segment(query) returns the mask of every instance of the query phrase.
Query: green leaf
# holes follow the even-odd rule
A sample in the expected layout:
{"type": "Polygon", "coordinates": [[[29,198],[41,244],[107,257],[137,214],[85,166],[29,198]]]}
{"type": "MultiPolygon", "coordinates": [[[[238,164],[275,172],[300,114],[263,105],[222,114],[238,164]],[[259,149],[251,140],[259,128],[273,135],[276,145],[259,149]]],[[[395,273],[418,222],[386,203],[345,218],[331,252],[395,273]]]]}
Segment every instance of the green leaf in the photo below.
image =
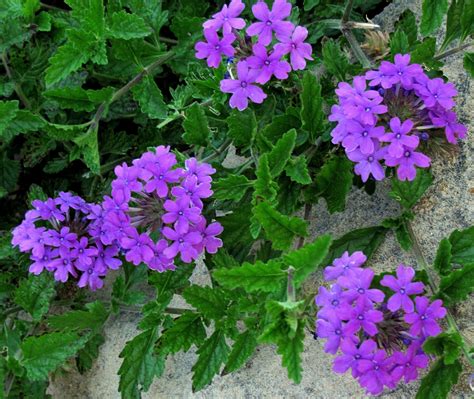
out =
{"type": "Polygon", "coordinates": [[[346,250],[350,253],[358,250],[363,252],[369,260],[374,252],[380,245],[383,241],[386,233],[388,229],[382,226],[374,226],[365,228],[354,230],[333,241],[328,255],[323,263],[326,265],[331,263],[334,259],[340,257],[346,250]]]}
{"type": "Polygon", "coordinates": [[[46,380],[49,373],[54,371],[69,358],[75,355],[77,351],[84,347],[86,339],[73,332],[54,332],[35,337],[31,337],[27,338],[22,342],[21,347],[22,354],[21,363],[25,368],[28,379],[34,381],[46,380]]]}
{"type": "Polygon", "coordinates": [[[92,112],[98,104],[108,101],[111,97],[114,90],[111,88],[105,88],[98,90],[86,90],[79,87],[63,87],[65,88],[52,89],[45,92],[42,94],[46,97],[57,101],[61,108],[71,109],[77,112],[84,111],[92,112]]]}
{"type": "Polygon", "coordinates": [[[443,356],[443,360],[446,365],[454,364],[460,355],[462,350],[463,340],[461,336],[458,332],[444,332],[436,336],[428,338],[423,345],[423,349],[425,353],[439,356],[443,356]]]}
{"type": "Polygon", "coordinates": [[[16,114],[14,118],[10,122],[3,132],[3,139],[7,142],[16,136],[22,134],[32,131],[34,132],[39,130],[44,127],[46,123],[43,118],[30,112],[26,110],[19,110],[16,114]]]}
{"type": "Polygon", "coordinates": [[[213,319],[218,320],[224,316],[227,306],[228,301],[222,291],[216,288],[207,287],[203,287],[196,285],[191,285],[190,287],[186,288],[182,294],[187,303],[196,308],[198,312],[202,313],[206,317],[213,319]]]}
{"type": "Polygon", "coordinates": [[[88,310],[75,310],[59,315],[52,316],[48,319],[48,323],[51,328],[59,330],[65,329],[74,330],[81,330],[90,329],[96,331],[102,328],[109,315],[109,313],[102,302],[98,301],[86,304],[85,306],[88,310]]]}
{"type": "Polygon", "coordinates": [[[396,29],[401,31],[405,33],[409,44],[412,45],[417,41],[418,35],[418,31],[416,19],[415,14],[411,10],[407,9],[408,10],[404,11],[400,18],[396,23],[396,29]]]}
{"type": "Polygon", "coordinates": [[[288,377],[296,383],[300,383],[302,378],[302,357],[301,355],[304,349],[304,339],[305,335],[304,326],[304,322],[299,321],[295,335],[286,339],[279,340],[277,352],[282,355],[282,365],[287,368],[288,373],[288,377]]]}
{"type": "Polygon", "coordinates": [[[54,56],[49,59],[50,66],[46,69],[45,79],[46,85],[50,86],[62,80],[68,76],[73,72],[77,71],[82,65],[88,61],[89,57],[88,53],[76,48],[70,41],[64,45],[58,48],[54,56]]]}
{"type": "Polygon", "coordinates": [[[346,198],[352,185],[353,175],[352,171],[353,165],[345,156],[332,157],[328,162],[326,162],[323,166],[315,178],[316,186],[316,190],[319,196],[323,197],[326,201],[328,210],[331,213],[344,211],[345,207],[346,198]]]}
{"type": "Polygon", "coordinates": [[[73,139],[73,140],[78,146],[84,162],[88,167],[93,174],[100,175],[100,157],[98,145],[98,136],[97,129],[89,129],[86,133],[79,136],[73,139]]]}
{"type": "Polygon", "coordinates": [[[423,0],[422,7],[422,15],[420,27],[420,33],[424,36],[428,36],[440,27],[444,16],[448,9],[448,0],[423,0]]]}
{"type": "Polygon", "coordinates": [[[446,306],[451,306],[466,299],[474,290],[474,263],[470,264],[467,264],[461,269],[453,271],[448,275],[441,278],[438,292],[436,295],[437,298],[441,298],[446,306]]]}
{"type": "Polygon", "coordinates": [[[192,384],[193,392],[199,391],[211,382],[213,378],[219,371],[222,364],[226,362],[229,352],[229,348],[226,342],[224,334],[222,330],[216,330],[204,343],[197,352],[198,356],[198,359],[192,368],[193,373],[192,384]]]}
{"type": "Polygon", "coordinates": [[[247,330],[243,333],[239,334],[233,345],[224,369],[222,372],[222,376],[228,374],[241,368],[252,355],[257,347],[257,341],[256,336],[254,332],[250,330],[247,330]]]}
{"type": "Polygon", "coordinates": [[[100,334],[95,334],[87,341],[84,347],[78,351],[76,359],[76,364],[78,369],[81,374],[91,369],[93,365],[95,360],[98,359],[100,346],[102,346],[105,341],[104,335],[100,334]]]}
{"type": "Polygon", "coordinates": [[[208,122],[207,118],[203,109],[196,101],[189,107],[185,113],[185,119],[183,123],[183,127],[185,131],[183,135],[183,140],[188,144],[206,146],[208,142],[210,133],[208,122]]]}
{"type": "Polygon", "coordinates": [[[268,239],[272,241],[272,245],[273,249],[286,250],[291,246],[295,236],[303,237],[307,236],[307,223],[298,217],[287,216],[282,214],[265,202],[262,202],[254,208],[254,214],[264,229],[268,239]]]}
{"type": "Polygon", "coordinates": [[[459,361],[457,359],[453,364],[447,365],[445,364],[443,358],[439,358],[431,368],[429,373],[421,379],[421,384],[416,396],[416,399],[441,399],[446,398],[452,388],[457,382],[462,371],[462,367],[459,361]]]}
{"type": "Polygon", "coordinates": [[[424,39],[422,43],[418,44],[411,52],[411,62],[416,63],[429,65],[433,65],[433,62],[437,63],[433,59],[435,55],[436,49],[436,39],[431,37],[424,39]]]}
{"type": "Polygon", "coordinates": [[[190,283],[189,279],[194,269],[194,264],[183,264],[175,270],[168,270],[164,272],[160,273],[153,273],[149,274],[148,279],[148,283],[156,288],[158,297],[164,293],[169,292],[173,293],[178,290],[182,290],[183,288],[188,287],[190,283]]]}
{"type": "Polygon", "coordinates": [[[10,123],[15,117],[18,111],[19,102],[15,100],[13,101],[0,101],[0,138],[3,139],[4,131],[10,123]]]}
{"type": "Polygon", "coordinates": [[[147,391],[152,382],[154,377],[162,367],[165,359],[155,356],[154,351],[154,346],[158,336],[158,327],[144,331],[129,341],[128,341],[119,356],[123,361],[118,373],[120,377],[119,388],[122,398],[131,399],[139,399],[141,391],[147,391]]]}
{"type": "Polygon", "coordinates": [[[339,44],[333,40],[329,38],[324,44],[322,49],[323,61],[324,64],[329,73],[333,74],[338,80],[344,81],[347,73],[349,69],[349,61],[346,56],[342,51],[339,44]]]}
{"type": "Polygon", "coordinates": [[[254,184],[255,190],[254,197],[257,198],[264,199],[270,202],[274,201],[277,195],[277,191],[278,187],[276,183],[272,179],[269,165],[268,154],[264,154],[260,157],[256,172],[257,179],[254,184]]]}
{"type": "Polygon", "coordinates": [[[228,269],[223,268],[215,270],[213,274],[214,279],[220,284],[225,287],[233,289],[239,287],[243,288],[248,292],[260,291],[267,292],[275,292],[280,290],[287,276],[286,272],[282,270],[282,263],[276,260],[271,260],[266,263],[258,261],[254,264],[245,262],[242,266],[228,269]]]}
{"type": "Polygon", "coordinates": [[[454,230],[451,234],[449,238],[452,247],[451,250],[452,257],[451,262],[463,265],[474,263],[474,225],[464,230],[454,230]]]}
{"type": "Polygon", "coordinates": [[[464,4],[463,11],[460,22],[461,22],[461,41],[463,41],[470,35],[474,34],[474,0],[464,0],[464,4]]]}
{"type": "Polygon", "coordinates": [[[30,275],[27,279],[22,281],[19,286],[15,291],[15,295],[14,299],[16,304],[20,306],[31,315],[34,321],[38,321],[48,312],[49,308],[50,302],[55,294],[54,281],[49,275],[43,273],[38,276],[30,275]]]}
{"type": "Polygon", "coordinates": [[[213,197],[218,200],[233,200],[237,202],[243,197],[248,189],[253,186],[253,181],[248,180],[245,176],[241,175],[230,175],[230,176],[216,180],[213,184],[213,189],[214,193],[213,197]]]}
{"type": "Polygon", "coordinates": [[[257,123],[256,119],[255,114],[252,109],[247,109],[243,111],[233,110],[230,115],[226,120],[229,130],[228,135],[233,141],[236,146],[246,146],[250,144],[255,136],[257,129],[257,123]]]}
{"type": "Polygon", "coordinates": [[[292,158],[288,162],[285,168],[285,172],[288,177],[293,181],[300,184],[306,185],[312,183],[311,177],[308,170],[306,158],[302,155],[292,158]]]}
{"type": "Polygon", "coordinates": [[[390,194],[390,196],[399,202],[406,209],[411,209],[419,200],[423,195],[427,189],[432,183],[433,178],[430,172],[424,169],[418,169],[416,177],[413,181],[401,181],[397,179],[392,179],[392,188],[390,194]]]}
{"type": "Polygon", "coordinates": [[[142,112],[152,119],[165,119],[167,115],[167,106],[164,101],[162,93],[151,76],[147,76],[131,90],[134,98],[140,105],[142,112]]]}
{"type": "Polygon", "coordinates": [[[405,221],[403,219],[400,224],[395,228],[395,235],[398,242],[403,250],[408,251],[411,249],[413,244],[405,221]]]}
{"type": "Polygon", "coordinates": [[[296,137],[296,129],[292,129],[284,134],[277,142],[272,150],[268,154],[268,162],[272,178],[279,176],[284,169],[290,157],[295,145],[296,137]]]}
{"type": "Polygon", "coordinates": [[[20,172],[20,161],[12,160],[8,158],[5,150],[0,156],[0,187],[4,189],[7,193],[13,191],[16,186],[17,182],[20,172]]]}
{"type": "Polygon", "coordinates": [[[466,70],[470,75],[470,76],[474,78],[474,52],[466,52],[464,55],[463,61],[463,65],[466,70]]]}
{"type": "Polygon", "coordinates": [[[465,0],[452,0],[447,15],[446,32],[444,40],[441,49],[445,49],[452,41],[460,37],[461,33],[461,27],[460,20],[461,22],[461,17],[464,11],[464,6],[465,0]]]}
{"type": "Polygon", "coordinates": [[[409,45],[408,38],[404,31],[400,30],[402,29],[397,29],[394,34],[391,35],[390,40],[390,49],[392,56],[393,56],[399,53],[404,54],[408,52],[409,52],[409,45]]]}
{"type": "Polygon", "coordinates": [[[261,134],[272,143],[276,142],[283,134],[294,128],[298,131],[300,131],[301,123],[300,116],[300,112],[299,108],[288,107],[285,114],[273,116],[272,122],[264,126],[261,134]]]}
{"type": "Polygon", "coordinates": [[[174,320],[172,326],[163,332],[163,334],[160,340],[163,342],[163,346],[168,353],[176,353],[182,350],[182,351],[187,352],[193,344],[198,347],[206,340],[206,333],[200,313],[186,312],[174,320]]]}
{"type": "Polygon", "coordinates": [[[304,11],[309,11],[320,3],[320,0],[304,0],[304,11]]]}
{"type": "Polygon", "coordinates": [[[113,13],[108,24],[108,36],[113,38],[126,40],[145,37],[149,35],[152,31],[141,17],[135,14],[130,14],[123,10],[113,13]]]}
{"type": "Polygon", "coordinates": [[[449,274],[452,271],[451,262],[452,257],[451,252],[452,246],[450,242],[447,238],[443,238],[438,247],[435,260],[433,265],[434,269],[438,272],[439,275],[444,276],[449,274]]]}
{"type": "Polygon", "coordinates": [[[301,105],[301,119],[303,123],[303,129],[307,130],[310,136],[312,142],[323,133],[323,122],[324,118],[323,107],[323,102],[321,94],[321,86],[315,75],[312,72],[308,71],[304,74],[302,81],[302,90],[300,95],[301,105]]]}

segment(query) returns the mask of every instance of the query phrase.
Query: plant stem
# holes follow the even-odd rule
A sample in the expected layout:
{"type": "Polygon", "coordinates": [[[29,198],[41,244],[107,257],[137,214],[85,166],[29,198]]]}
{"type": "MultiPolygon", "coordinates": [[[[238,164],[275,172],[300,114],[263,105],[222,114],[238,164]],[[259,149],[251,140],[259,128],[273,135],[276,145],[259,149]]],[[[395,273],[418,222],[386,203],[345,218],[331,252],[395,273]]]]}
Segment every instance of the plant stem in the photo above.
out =
{"type": "Polygon", "coordinates": [[[1,58],[2,58],[2,62],[8,78],[13,81],[14,85],[14,90],[20,100],[26,109],[31,109],[31,104],[24,93],[19,84],[14,81],[13,74],[8,64],[8,60],[6,52],[3,52],[1,58]]]}
{"type": "Polygon", "coordinates": [[[367,69],[372,67],[372,63],[363,51],[360,46],[357,40],[351,30],[347,29],[342,29],[342,32],[346,38],[349,43],[354,54],[359,61],[362,65],[363,67],[367,69]]]}
{"type": "Polygon", "coordinates": [[[296,300],[296,295],[294,281],[294,273],[295,269],[293,266],[289,266],[287,270],[287,275],[288,273],[287,280],[287,301],[290,302],[295,302],[296,300]]]}
{"type": "Polygon", "coordinates": [[[348,21],[352,10],[353,4],[353,0],[348,0],[348,1],[346,5],[346,9],[345,7],[344,13],[341,20],[342,22],[346,22],[348,21]]]}
{"type": "Polygon", "coordinates": [[[225,152],[232,142],[232,139],[228,138],[230,139],[226,139],[220,147],[214,150],[214,153],[208,156],[201,159],[201,162],[208,162],[220,156],[224,152],[225,152]]]}
{"type": "MultiPolygon", "coordinates": [[[[312,205],[311,203],[306,203],[304,207],[304,220],[308,221],[311,215],[312,205]]],[[[297,249],[301,248],[304,244],[305,237],[301,236],[300,235],[298,242],[296,246],[296,250],[297,249]]]]}
{"type": "Polygon", "coordinates": [[[435,56],[434,55],[434,60],[439,60],[454,54],[474,45],[474,42],[468,42],[470,43],[466,43],[459,46],[446,51],[435,56]]]}
{"type": "MultiPolygon", "coordinates": [[[[412,227],[411,223],[408,220],[406,223],[407,229],[413,244],[412,250],[417,260],[418,264],[420,264],[426,272],[428,277],[428,282],[431,290],[433,294],[437,291],[436,285],[433,278],[432,274],[432,270],[425,259],[421,249],[421,247],[412,227]]],[[[458,327],[452,314],[447,307],[447,321],[450,328],[454,330],[462,337],[459,327],[458,327]]],[[[474,359],[472,355],[470,355],[463,338],[462,350],[470,364],[474,367],[474,359]]]]}
{"type": "Polygon", "coordinates": [[[370,23],[351,21],[347,21],[345,22],[341,20],[337,19],[328,19],[321,21],[317,22],[324,22],[324,25],[330,28],[342,30],[343,29],[360,29],[367,30],[380,29],[380,25],[370,23]]]}
{"type": "Polygon", "coordinates": [[[178,44],[178,40],[173,39],[161,36],[160,37],[159,35],[158,40],[165,43],[174,44],[178,44]]]}
{"type": "Polygon", "coordinates": [[[22,307],[18,306],[16,306],[6,310],[3,314],[5,317],[11,314],[13,314],[18,312],[22,310],[22,307]]]}

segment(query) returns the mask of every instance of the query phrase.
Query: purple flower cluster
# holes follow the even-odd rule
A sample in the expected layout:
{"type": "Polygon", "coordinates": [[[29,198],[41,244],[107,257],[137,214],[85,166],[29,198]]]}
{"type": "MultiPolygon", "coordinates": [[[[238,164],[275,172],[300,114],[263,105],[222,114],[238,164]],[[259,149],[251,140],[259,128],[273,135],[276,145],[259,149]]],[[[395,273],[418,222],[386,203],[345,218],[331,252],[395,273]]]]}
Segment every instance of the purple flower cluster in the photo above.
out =
{"type": "Polygon", "coordinates": [[[33,209],[26,212],[25,218],[20,225],[14,229],[12,242],[13,246],[18,246],[21,252],[30,253],[31,265],[28,272],[38,275],[44,271],[52,272],[56,280],[65,283],[71,276],[78,279],[77,283],[79,287],[89,286],[93,291],[103,286],[103,278],[109,269],[118,269],[122,263],[118,258],[119,248],[115,243],[104,244],[100,238],[100,233],[103,226],[104,212],[100,205],[88,203],[78,196],[73,195],[67,192],[61,192],[57,198],[50,198],[45,201],[37,200],[32,201],[33,209]]]}
{"type": "Polygon", "coordinates": [[[333,144],[342,144],[349,159],[356,163],[355,172],[365,183],[371,174],[375,180],[381,180],[386,176],[382,161],[387,166],[396,167],[398,179],[413,181],[416,176],[416,167],[425,168],[430,167],[430,158],[417,149],[431,138],[435,139],[443,128],[448,143],[456,144],[458,138],[465,138],[467,130],[465,126],[457,122],[456,114],[452,110],[455,104],[453,98],[458,93],[452,83],[446,83],[440,78],[430,79],[419,64],[410,64],[410,55],[396,54],[394,63],[383,61],[378,70],[370,70],[363,76],[354,77],[353,86],[345,82],[340,82],[336,91],[340,103],[332,107],[329,120],[338,123],[331,134],[333,144]]]}
{"type": "Polygon", "coordinates": [[[273,77],[281,80],[286,79],[291,70],[303,70],[306,66],[306,60],[312,60],[311,55],[312,51],[311,44],[305,43],[308,33],[306,28],[299,26],[295,27],[293,23],[285,20],[290,16],[292,8],[290,3],[286,0],[275,0],[270,10],[265,1],[259,1],[252,6],[252,12],[257,21],[251,24],[246,30],[246,35],[239,35],[239,31],[245,27],[246,22],[239,16],[245,7],[241,0],[232,0],[229,5],[224,5],[221,11],[213,15],[213,19],[206,21],[203,25],[206,42],[198,42],[195,46],[197,59],[206,59],[209,67],[216,68],[220,65],[222,56],[231,57],[236,57],[236,78],[233,77],[232,61],[227,63],[229,77],[221,81],[221,91],[232,94],[230,101],[230,106],[241,111],[247,108],[249,99],[256,103],[262,103],[267,96],[257,84],[265,84],[273,77]],[[253,44],[251,37],[256,36],[257,40],[253,44]],[[217,33],[222,29],[222,39],[217,33]],[[235,48],[231,45],[237,40],[237,44],[235,48]],[[288,54],[290,63],[284,59],[288,54]],[[277,42],[272,46],[274,36],[277,42]]]}
{"type": "Polygon", "coordinates": [[[369,394],[379,395],[385,387],[392,389],[403,379],[406,383],[417,378],[419,369],[427,367],[429,359],[422,350],[422,345],[426,338],[440,333],[441,329],[437,322],[447,314],[441,300],[436,300],[431,303],[423,296],[424,284],[420,282],[414,282],[415,272],[413,268],[401,265],[397,268],[396,275],[385,275],[379,283],[394,292],[384,303],[385,295],[380,289],[370,288],[375,274],[371,269],[362,267],[367,257],[359,250],[350,255],[347,251],[324,270],[325,281],[336,281],[329,289],[321,286],[314,302],[320,307],[316,324],[318,337],[326,339],[324,350],[332,354],[340,353],[334,360],[333,369],[336,373],[343,373],[351,369],[352,375],[369,394]]]}
{"type": "Polygon", "coordinates": [[[101,241],[106,245],[117,245],[125,254],[126,260],[136,265],[144,262],[150,269],[162,271],[175,269],[174,261],[177,256],[185,263],[193,262],[204,250],[214,254],[223,243],[217,236],[224,230],[218,222],[208,224],[202,214],[203,208],[202,200],[211,196],[211,175],[216,172],[209,164],[197,162],[193,157],[185,161],[185,169],[176,167],[177,161],[169,147],[159,146],[154,150],[146,152],[130,166],[125,163],[115,168],[116,179],[112,183],[112,195],[104,197],[103,207],[105,212],[103,225],[100,233],[101,241]]]}

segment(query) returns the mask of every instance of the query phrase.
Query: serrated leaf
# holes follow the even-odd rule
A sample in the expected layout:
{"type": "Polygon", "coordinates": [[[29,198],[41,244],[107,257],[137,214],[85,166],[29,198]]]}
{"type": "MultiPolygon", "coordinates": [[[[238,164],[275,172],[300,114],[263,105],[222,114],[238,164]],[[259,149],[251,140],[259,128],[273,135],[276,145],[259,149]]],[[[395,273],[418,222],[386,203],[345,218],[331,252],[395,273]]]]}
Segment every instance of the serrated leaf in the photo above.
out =
{"type": "Polygon", "coordinates": [[[4,139],[4,131],[10,123],[15,117],[18,111],[19,102],[16,100],[12,101],[0,101],[0,138],[4,139]]]}
{"type": "Polygon", "coordinates": [[[196,101],[186,110],[185,115],[185,119],[183,123],[183,127],[185,131],[183,135],[183,140],[188,144],[206,146],[209,138],[210,132],[207,118],[203,109],[196,101]]]}
{"type": "Polygon", "coordinates": [[[444,16],[448,9],[448,0],[423,0],[422,7],[422,14],[420,28],[420,32],[423,36],[427,36],[432,33],[440,27],[444,16]]]}
{"type": "Polygon", "coordinates": [[[474,263],[474,225],[464,230],[454,230],[451,234],[449,238],[452,247],[451,250],[452,257],[451,262],[463,265],[467,264],[474,263]]]}
{"type": "Polygon", "coordinates": [[[9,159],[5,151],[0,154],[0,186],[7,192],[11,192],[16,186],[17,182],[20,172],[20,162],[18,161],[9,159]]]}
{"type": "Polygon", "coordinates": [[[438,247],[435,260],[433,265],[434,269],[438,272],[439,275],[444,276],[449,274],[452,269],[451,264],[451,259],[452,257],[451,252],[452,246],[450,242],[447,238],[443,238],[438,247]]]}
{"type": "Polygon", "coordinates": [[[302,155],[297,157],[296,157],[289,160],[285,168],[285,172],[288,177],[293,181],[300,184],[306,185],[312,183],[311,177],[308,170],[306,158],[302,155]]]}
{"type": "Polygon", "coordinates": [[[84,162],[93,174],[100,175],[100,155],[98,145],[98,136],[97,129],[89,129],[86,133],[76,137],[73,140],[78,146],[84,162]]]}
{"type": "Polygon", "coordinates": [[[432,183],[433,179],[431,173],[424,169],[418,169],[416,177],[413,181],[401,181],[397,179],[392,179],[392,188],[390,192],[390,196],[400,203],[405,209],[411,209],[419,200],[423,195],[427,189],[432,183]]]}
{"type": "Polygon", "coordinates": [[[463,41],[470,35],[474,34],[474,0],[464,0],[463,12],[461,15],[461,35],[460,39],[463,41]]]}
{"type": "Polygon", "coordinates": [[[145,37],[149,35],[152,31],[141,17],[135,14],[130,14],[123,10],[121,10],[112,14],[108,26],[108,36],[113,38],[126,40],[145,37]]]}
{"type": "Polygon", "coordinates": [[[164,331],[161,339],[164,350],[170,353],[176,353],[182,350],[183,351],[187,352],[193,344],[199,347],[206,340],[206,333],[200,313],[195,313],[190,311],[184,313],[173,321],[173,325],[164,331]]]}
{"type": "Polygon", "coordinates": [[[198,359],[192,368],[193,374],[192,381],[193,392],[199,391],[211,382],[213,378],[219,371],[222,364],[226,362],[229,352],[229,348],[226,342],[224,333],[220,330],[216,330],[202,345],[197,352],[198,356],[198,359]]]}
{"type": "Polygon", "coordinates": [[[463,65],[466,70],[470,75],[470,76],[474,78],[474,53],[472,52],[466,52],[464,55],[463,61],[463,65]]]}
{"type": "Polygon", "coordinates": [[[312,72],[308,71],[304,74],[302,81],[302,90],[300,95],[301,107],[301,118],[303,125],[303,129],[307,130],[313,143],[315,139],[323,133],[323,122],[324,118],[323,107],[323,102],[321,94],[321,86],[316,76],[312,72]]]}
{"type": "MultiPolygon", "coordinates": [[[[300,112],[299,108],[292,107],[288,107],[285,114],[273,116],[272,122],[264,126],[261,136],[265,137],[269,142],[273,143],[277,141],[282,135],[292,129],[300,130],[301,125],[300,112]]],[[[298,139],[297,144],[298,146],[298,139]]]]}
{"type": "Polygon", "coordinates": [[[222,291],[216,288],[207,287],[203,287],[196,285],[191,285],[190,287],[186,288],[182,294],[187,303],[196,308],[198,312],[202,313],[206,317],[217,320],[224,317],[228,301],[222,291]]]}
{"type": "Polygon", "coordinates": [[[460,23],[463,12],[465,0],[452,0],[450,6],[448,10],[447,16],[446,31],[444,40],[441,49],[445,48],[454,40],[460,37],[461,33],[461,25],[460,23]]]}
{"type": "Polygon", "coordinates": [[[427,339],[423,345],[423,349],[425,353],[439,356],[443,356],[443,360],[446,365],[454,364],[460,355],[462,350],[463,340],[458,332],[444,332],[436,336],[427,338],[427,339]]]}
{"type": "Polygon", "coordinates": [[[256,336],[254,332],[250,330],[246,330],[246,331],[238,336],[233,345],[226,364],[224,370],[222,371],[222,375],[228,374],[241,368],[253,354],[257,346],[257,341],[256,336]]]}
{"type": "Polygon", "coordinates": [[[119,356],[123,361],[118,373],[120,377],[119,388],[122,398],[131,399],[139,399],[141,391],[147,391],[159,369],[163,367],[164,358],[155,356],[154,351],[154,345],[157,339],[158,333],[158,327],[144,331],[129,341],[128,341],[119,356]]]}
{"type": "Polygon", "coordinates": [[[20,362],[25,367],[27,376],[32,381],[39,381],[47,379],[49,373],[55,370],[69,358],[75,355],[77,351],[83,348],[87,340],[75,333],[71,332],[55,332],[36,337],[30,337],[25,339],[21,345],[22,357],[20,362]]]}
{"type": "Polygon", "coordinates": [[[286,339],[279,340],[277,352],[282,355],[282,365],[287,368],[288,376],[291,379],[296,383],[300,383],[302,378],[302,357],[301,355],[304,349],[304,339],[305,335],[304,330],[304,323],[299,320],[295,335],[286,339]]]}
{"type": "Polygon", "coordinates": [[[139,102],[141,110],[152,119],[165,119],[167,115],[168,110],[161,91],[151,76],[147,76],[131,90],[135,100],[139,102]]]}
{"type": "Polygon", "coordinates": [[[290,157],[295,145],[296,137],[296,129],[292,129],[285,133],[277,142],[273,148],[268,154],[268,162],[272,178],[279,176],[284,169],[290,157]]]}
{"type": "Polygon", "coordinates": [[[315,177],[316,189],[317,194],[326,200],[327,206],[330,213],[339,212],[344,211],[346,199],[352,185],[353,175],[352,170],[353,164],[344,156],[332,157],[328,162],[326,162],[315,177]]]}
{"type": "Polygon", "coordinates": [[[411,249],[413,244],[407,227],[406,223],[403,219],[400,224],[395,228],[394,233],[395,231],[395,236],[398,242],[403,250],[408,251],[411,249]]]}
{"type": "Polygon", "coordinates": [[[32,131],[37,131],[44,127],[46,123],[40,116],[34,114],[29,111],[25,110],[19,110],[16,114],[14,118],[10,122],[3,132],[2,137],[6,143],[16,136],[22,134],[32,131]]]}
{"type": "Polygon", "coordinates": [[[300,286],[308,276],[318,268],[326,257],[330,248],[332,240],[331,235],[327,234],[319,237],[313,242],[309,243],[298,249],[287,254],[283,257],[284,263],[289,266],[293,266],[295,268],[294,275],[294,282],[296,287],[300,286]]]}
{"type": "Polygon", "coordinates": [[[46,70],[45,79],[46,85],[50,86],[62,80],[68,76],[73,72],[77,71],[82,65],[88,61],[89,57],[88,53],[74,47],[72,43],[69,42],[59,48],[56,52],[49,60],[50,65],[46,70]]]}
{"type": "Polygon", "coordinates": [[[242,175],[230,175],[230,176],[223,178],[214,181],[212,187],[214,192],[213,197],[218,200],[233,200],[237,202],[240,201],[247,191],[247,190],[253,186],[253,181],[251,181],[242,175]]]}
{"type": "Polygon", "coordinates": [[[441,298],[446,306],[451,306],[466,299],[474,290],[474,263],[464,265],[462,269],[452,271],[449,275],[442,277],[439,285],[439,289],[436,295],[437,298],[441,298]]]}
{"type": "Polygon", "coordinates": [[[322,50],[323,62],[329,72],[335,76],[339,80],[345,81],[346,74],[349,68],[349,61],[346,56],[342,51],[338,43],[331,39],[328,39],[324,44],[322,50]]]}
{"type": "Polygon", "coordinates": [[[415,14],[411,10],[407,9],[400,17],[399,21],[396,22],[396,28],[401,30],[406,34],[409,44],[411,45],[415,43],[418,37],[418,31],[416,19],[415,14]]]}
{"type": "Polygon", "coordinates": [[[158,297],[166,292],[174,292],[182,289],[190,285],[189,279],[193,272],[194,268],[194,264],[183,264],[175,270],[168,270],[162,273],[153,273],[149,274],[148,279],[148,283],[156,288],[158,297]]]}
{"type": "Polygon", "coordinates": [[[264,199],[271,202],[276,198],[278,185],[272,180],[269,164],[268,154],[264,154],[260,157],[256,172],[257,180],[255,181],[254,186],[255,190],[254,197],[264,199]]]}
{"type": "Polygon", "coordinates": [[[393,56],[400,53],[403,54],[409,52],[409,43],[408,38],[404,31],[399,28],[391,35],[390,40],[390,51],[392,55],[393,56]]]}
{"type": "Polygon", "coordinates": [[[459,361],[457,360],[452,364],[448,365],[444,364],[443,358],[439,358],[431,368],[429,373],[421,379],[421,384],[416,396],[416,399],[437,399],[446,398],[452,387],[452,386],[456,384],[462,371],[462,367],[459,361]]]}
{"type": "Polygon", "coordinates": [[[252,109],[247,109],[243,111],[233,110],[230,115],[226,120],[229,130],[228,135],[233,141],[236,146],[243,146],[250,145],[256,133],[257,129],[257,123],[256,119],[255,114],[252,109]]]}
{"type": "Polygon", "coordinates": [[[287,216],[282,214],[265,202],[262,202],[254,208],[254,214],[257,219],[264,229],[267,238],[272,241],[272,246],[274,249],[287,250],[291,245],[296,235],[297,236],[303,237],[307,236],[307,222],[297,217],[287,216]]]}
{"type": "Polygon", "coordinates": [[[213,272],[213,276],[216,281],[223,286],[232,289],[240,287],[245,289],[248,292],[260,291],[267,292],[274,292],[280,290],[287,276],[286,272],[282,270],[283,264],[276,260],[271,260],[266,263],[258,261],[254,264],[245,262],[242,266],[229,269],[218,269],[213,272]]]}
{"type": "Polygon", "coordinates": [[[43,93],[44,96],[53,100],[57,101],[61,108],[71,109],[77,112],[83,111],[87,111],[89,112],[94,110],[98,104],[108,101],[111,97],[115,89],[109,87],[98,90],[86,90],[80,87],[63,87],[65,88],[52,89],[43,93]]]}
{"type": "Polygon", "coordinates": [[[91,369],[94,362],[97,358],[99,354],[99,350],[101,345],[105,342],[104,336],[100,334],[95,334],[87,341],[84,347],[78,351],[76,359],[76,364],[78,369],[81,374],[91,369]]]}
{"type": "Polygon", "coordinates": [[[72,330],[81,330],[90,329],[96,331],[102,328],[109,315],[109,313],[102,302],[98,301],[86,304],[85,306],[88,310],[75,310],[59,315],[49,317],[48,323],[51,328],[59,330],[65,329],[72,330]]]}
{"type": "Polygon", "coordinates": [[[50,303],[55,293],[54,284],[54,280],[48,275],[43,273],[38,276],[30,275],[27,279],[22,281],[19,286],[15,291],[14,297],[15,303],[23,308],[24,310],[30,314],[34,321],[38,321],[48,312],[50,303]]]}
{"type": "Polygon", "coordinates": [[[414,48],[411,52],[411,62],[416,63],[428,65],[432,65],[436,50],[436,38],[426,38],[414,48]]]}

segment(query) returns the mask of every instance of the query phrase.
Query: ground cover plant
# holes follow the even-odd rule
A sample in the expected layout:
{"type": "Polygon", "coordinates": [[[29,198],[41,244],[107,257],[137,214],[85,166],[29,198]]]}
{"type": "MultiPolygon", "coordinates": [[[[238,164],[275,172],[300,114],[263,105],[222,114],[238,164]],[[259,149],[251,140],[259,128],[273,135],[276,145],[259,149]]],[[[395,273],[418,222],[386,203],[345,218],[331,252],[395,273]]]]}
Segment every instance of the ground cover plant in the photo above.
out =
{"type": "Polygon", "coordinates": [[[385,8],[385,1],[305,1],[83,0],[6,0],[0,4],[0,50],[2,58],[0,84],[0,320],[0,393],[6,397],[46,397],[50,378],[73,367],[85,374],[100,354],[106,324],[123,310],[140,313],[137,335],[121,350],[118,391],[123,398],[136,398],[164,373],[166,358],[181,351],[197,350],[191,389],[196,392],[211,384],[214,377],[242,369],[259,345],[272,344],[289,379],[297,383],[305,376],[302,366],[303,340],[310,335],[333,357],[335,373],[351,372],[368,394],[378,395],[421,377],[417,398],[446,398],[464,370],[473,370],[473,349],[457,327],[454,310],[473,293],[474,281],[474,227],[455,231],[441,240],[433,264],[428,264],[412,227],[415,206],[432,183],[431,161],[451,156],[469,132],[456,114],[456,84],[442,75],[443,59],[461,51],[468,74],[474,74],[472,1],[423,1],[421,18],[406,10],[388,33],[370,21],[385,8]],[[370,196],[382,179],[390,179],[390,196],[400,204],[400,214],[377,225],[370,222],[337,238],[327,234],[311,238],[308,228],[312,205],[323,199],[330,213],[344,212],[349,190],[365,190],[370,196]],[[417,260],[413,265],[395,264],[392,271],[375,275],[370,259],[390,230],[394,232],[401,250],[413,252],[417,260]],[[213,282],[209,287],[190,283],[197,259],[203,259],[213,282]],[[307,287],[308,277],[321,272],[325,281],[321,287],[307,287]],[[173,295],[181,295],[190,308],[171,307],[173,295]],[[106,284],[112,287],[106,298],[95,296],[106,284]],[[437,43],[444,17],[447,26],[437,43]]]}

